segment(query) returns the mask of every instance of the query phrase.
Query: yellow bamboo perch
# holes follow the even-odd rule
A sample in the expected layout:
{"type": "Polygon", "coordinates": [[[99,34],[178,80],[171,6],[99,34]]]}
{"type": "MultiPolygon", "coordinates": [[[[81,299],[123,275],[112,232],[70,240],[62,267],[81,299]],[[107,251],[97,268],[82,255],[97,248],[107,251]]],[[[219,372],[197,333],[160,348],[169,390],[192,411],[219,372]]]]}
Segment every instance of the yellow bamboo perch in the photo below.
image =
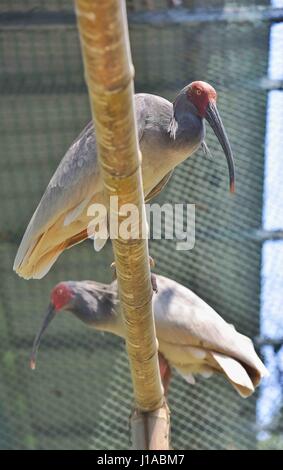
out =
{"type": "MultiPolygon", "coordinates": [[[[102,171],[106,196],[119,196],[118,202],[119,208],[125,204],[132,203],[137,207],[140,215],[139,225],[140,233],[145,216],[144,199],[141,172],[141,157],[138,145],[134,108],[133,87],[133,79],[134,71],[131,59],[125,4],[124,0],[76,0],[76,10],[85,70],[94,124],[96,129],[99,160],[102,171]]],[[[168,445],[169,414],[165,403],[158,365],[157,348],[151,301],[152,294],[147,241],[141,238],[128,240],[120,238],[113,240],[113,246],[119,290],[127,336],[126,342],[133,383],[136,407],[132,420],[134,429],[132,434],[134,447],[142,449],[167,449],[168,445]]],[[[127,215],[118,210],[119,225],[127,215]]],[[[113,208],[109,207],[109,216],[111,221],[113,208]]]]}

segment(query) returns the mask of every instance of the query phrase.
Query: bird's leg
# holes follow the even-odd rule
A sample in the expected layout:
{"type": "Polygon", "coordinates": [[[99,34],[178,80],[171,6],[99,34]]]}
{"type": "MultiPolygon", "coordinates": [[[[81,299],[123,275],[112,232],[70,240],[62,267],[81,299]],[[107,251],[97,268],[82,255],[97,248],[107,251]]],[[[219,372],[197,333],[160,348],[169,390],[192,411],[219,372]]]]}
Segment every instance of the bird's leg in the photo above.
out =
{"type": "MultiPolygon", "coordinates": [[[[151,283],[153,291],[157,294],[158,292],[157,282],[155,274],[151,273],[151,283]]],[[[150,268],[154,268],[155,266],[155,259],[150,256],[149,255],[149,260],[150,268]]]]}
{"type": "Polygon", "coordinates": [[[112,279],[115,280],[117,276],[116,269],[116,263],[114,262],[112,262],[110,266],[110,267],[112,271],[112,279]]]}
{"type": "MultiPolygon", "coordinates": [[[[152,288],[155,293],[158,293],[158,290],[156,278],[155,274],[151,273],[151,282],[152,288]]],[[[114,262],[112,262],[110,266],[112,270],[113,279],[116,279],[116,263],[114,262]]],[[[149,255],[149,260],[150,268],[151,268],[155,266],[155,262],[153,258],[150,256],[149,255]]]]}
{"type": "Polygon", "coordinates": [[[210,158],[208,159],[213,159],[213,157],[205,141],[204,140],[201,144],[201,147],[203,151],[205,157],[210,158]]]}
{"type": "Polygon", "coordinates": [[[162,382],[164,389],[164,394],[166,398],[168,393],[172,373],[171,372],[171,368],[168,362],[163,355],[159,352],[158,351],[158,356],[160,373],[162,382]]]}
{"type": "Polygon", "coordinates": [[[153,291],[157,294],[158,292],[158,290],[156,278],[155,274],[151,273],[151,283],[153,291]]]}

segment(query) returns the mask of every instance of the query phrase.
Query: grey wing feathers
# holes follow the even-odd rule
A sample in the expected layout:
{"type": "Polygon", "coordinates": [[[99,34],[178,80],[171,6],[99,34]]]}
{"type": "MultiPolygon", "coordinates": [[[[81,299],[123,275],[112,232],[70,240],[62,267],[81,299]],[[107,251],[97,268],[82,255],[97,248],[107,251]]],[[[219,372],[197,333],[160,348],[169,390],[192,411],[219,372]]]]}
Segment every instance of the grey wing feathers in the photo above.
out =
{"type": "Polygon", "coordinates": [[[77,205],[83,201],[87,196],[88,181],[94,183],[90,186],[94,187],[99,175],[99,170],[97,162],[95,133],[91,122],[89,123],[70,147],[60,163],[48,185],[36,210],[27,228],[18,251],[14,264],[14,269],[16,268],[32,245],[33,241],[51,225],[54,221],[54,217],[58,216],[62,210],[67,211],[72,209],[73,201],[77,201],[77,205]]]}
{"type": "Polygon", "coordinates": [[[257,368],[262,376],[266,375],[266,369],[256,353],[252,342],[249,338],[237,332],[233,326],[229,324],[217,314],[214,310],[195,294],[188,289],[172,280],[159,276],[157,280],[158,283],[159,295],[166,297],[161,305],[167,307],[160,312],[156,302],[155,314],[160,324],[165,321],[167,328],[162,329],[162,334],[164,341],[173,342],[186,345],[189,341],[192,345],[193,338],[197,338],[211,349],[235,358],[253,368],[257,368]],[[165,337],[167,331],[169,332],[169,336],[165,337]],[[169,323],[171,327],[168,328],[169,323]]]}
{"type": "Polygon", "coordinates": [[[74,185],[83,175],[89,171],[93,172],[96,171],[97,156],[96,155],[96,137],[92,122],[89,122],[70,147],[61,161],[55,173],[49,183],[48,188],[53,187],[65,187],[70,184],[74,185]],[[93,159],[89,158],[93,155],[93,159]]]}
{"type": "Polygon", "coordinates": [[[164,176],[158,184],[151,190],[149,194],[146,195],[145,200],[146,203],[150,201],[153,198],[157,196],[162,192],[164,188],[167,184],[171,177],[173,173],[173,170],[172,170],[164,176]]]}
{"type": "MultiPolygon", "coordinates": [[[[95,131],[91,121],[83,130],[68,150],[59,165],[48,185],[39,204],[30,221],[22,240],[14,262],[14,268],[16,271],[19,266],[28,252],[30,253],[39,237],[64,213],[65,217],[63,224],[67,225],[72,222],[84,209],[89,201],[95,194],[103,189],[102,183],[99,172],[99,166],[97,161],[96,140],[95,131]]],[[[135,95],[135,101],[139,139],[142,138],[146,113],[145,99],[143,95],[135,95]]]]}
{"type": "Polygon", "coordinates": [[[136,118],[137,126],[137,132],[138,140],[141,141],[144,131],[148,114],[148,108],[146,104],[146,100],[145,99],[147,95],[143,94],[136,94],[134,103],[135,107],[136,118]]]}

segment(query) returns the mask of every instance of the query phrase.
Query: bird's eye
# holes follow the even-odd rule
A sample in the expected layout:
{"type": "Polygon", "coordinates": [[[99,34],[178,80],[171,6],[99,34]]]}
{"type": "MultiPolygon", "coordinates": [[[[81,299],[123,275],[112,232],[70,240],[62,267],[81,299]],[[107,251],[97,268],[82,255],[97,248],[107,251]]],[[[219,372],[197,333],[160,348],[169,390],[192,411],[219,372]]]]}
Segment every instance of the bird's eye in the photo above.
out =
{"type": "Polygon", "coordinates": [[[196,89],[196,93],[197,95],[201,95],[201,90],[200,89],[196,89]]]}

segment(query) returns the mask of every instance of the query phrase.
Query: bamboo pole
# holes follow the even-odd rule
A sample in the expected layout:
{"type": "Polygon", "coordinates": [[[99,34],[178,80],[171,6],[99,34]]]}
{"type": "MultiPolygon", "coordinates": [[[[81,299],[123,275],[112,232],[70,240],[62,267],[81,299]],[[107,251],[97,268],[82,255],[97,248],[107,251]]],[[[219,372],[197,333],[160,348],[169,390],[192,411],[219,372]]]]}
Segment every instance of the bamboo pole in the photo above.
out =
{"type": "MultiPolygon", "coordinates": [[[[131,59],[125,4],[124,0],[76,0],[75,3],[86,78],[89,94],[93,120],[96,131],[99,161],[103,177],[105,193],[109,202],[109,196],[118,196],[118,211],[109,204],[108,208],[109,220],[118,215],[119,227],[127,215],[120,209],[124,204],[133,203],[137,208],[140,216],[137,228],[141,233],[145,217],[144,198],[141,173],[141,156],[138,145],[137,128],[134,109],[133,86],[134,71],[131,59]]],[[[164,397],[158,364],[156,336],[151,303],[152,291],[149,264],[147,240],[141,238],[126,240],[119,236],[117,239],[112,240],[122,312],[126,330],[126,344],[130,365],[134,391],[136,408],[132,416],[132,437],[134,447],[141,449],[169,449],[169,413],[164,397]]]]}

